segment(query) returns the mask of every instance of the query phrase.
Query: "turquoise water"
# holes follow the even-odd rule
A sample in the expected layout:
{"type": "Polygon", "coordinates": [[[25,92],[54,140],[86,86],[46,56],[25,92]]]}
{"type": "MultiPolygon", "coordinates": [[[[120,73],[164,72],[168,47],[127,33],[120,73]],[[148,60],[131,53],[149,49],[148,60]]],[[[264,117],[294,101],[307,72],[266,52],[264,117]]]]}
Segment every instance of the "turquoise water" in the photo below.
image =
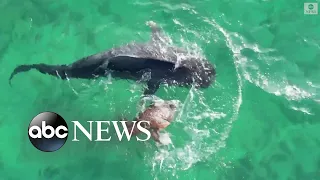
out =
{"type": "Polygon", "coordinates": [[[1,101],[0,130],[0,180],[39,179],[51,180],[56,179],[110,179],[114,180],[127,179],[226,179],[265,179],[315,180],[320,178],[320,142],[319,125],[320,99],[319,91],[320,85],[320,15],[304,15],[303,10],[303,1],[252,1],[248,0],[194,1],[187,0],[163,1],[136,0],[132,1],[100,0],[59,1],[47,0],[8,1],[2,0],[0,4],[0,77],[2,83],[0,97],[1,101]],[[194,53],[204,55],[216,66],[217,74],[216,82],[210,88],[200,90],[161,86],[156,95],[163,99],[178,99],[184,104],[174,122],[166,130],[172,142],[169,146],[158,146],[152,141],[144,142],[71,142],[71,137],[60,150],[53,153],[42,153],[32,146],[27,135],[27,128],[32,118],[42,111],[53,111],[58,113],[68,121],[106,120],[113,119],[121,114],[133,119],[137,112],[137,103],[143,90],[143,85],[123,80],[101,79],[97,81],[71,79],[64,81],[33,71],[17,75],[13,81],[13,86],[9,87],[8,80],[11,72],[17,65],[36,63],[59,64],[71,63],[82,57],[133,41],[144,42],[150,40],[150,29],[144,24],[151,19],[159,24],[175,45],[183,47],[194,53]]]}

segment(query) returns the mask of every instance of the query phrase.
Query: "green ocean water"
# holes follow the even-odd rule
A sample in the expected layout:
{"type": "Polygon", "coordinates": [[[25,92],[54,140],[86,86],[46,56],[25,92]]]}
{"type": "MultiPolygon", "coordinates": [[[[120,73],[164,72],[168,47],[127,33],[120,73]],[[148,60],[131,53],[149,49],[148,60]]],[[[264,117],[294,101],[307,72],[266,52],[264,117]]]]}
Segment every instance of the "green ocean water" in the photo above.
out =
{"type": "Polygon", "coordinates": [[[159,180],[170,179],[265,180],[320,180],[320,44],[320,15],[304,15],[304,1],[292,0],[263,1],[253,0],[200,0],[174,0],[158,1],[136,0],[129,1],[105,0],[54,1],[50,0],[0,0],[0,83],[0,103],[0,180],[36,179],[47,180],[71,180],[104,179],[119,180],[152,179],[159,180]],[[147,42],[150,38],[150,30],[146,23],[151,20],[156,22],[172,40],[173,44],[187,49],[191,52],[204,55],[215,65],[217,73],[216,82],[209,88],[200,90],[161,86],[156,95],[164,100],[173,99],[180,100],[183,104],[174,122],[166,130],[172,142],[170,146],[157,146],[153,141],[141,142],[87,142],[83,136],[81,142],[71,142],[71,137],[60,150],[50,153],[41,152],[32,146],[27,135],[27,128],[32,118],[42,111],[54,111],[63,116],[70,126],[72,120],[84,121],[93,120],[111,120],[122,114],[131,119],[138,113],[137,104],[143,91],[143,85],[132,82],[102,78],[96,81],[73,79],[65,81],[34,71],[19,74],[13,79],[12,88],[8,83],[9,75],[17,65],[37,63],[58,64],[67,64],[83,57],[134,41],[139,42],[147,42]]]}

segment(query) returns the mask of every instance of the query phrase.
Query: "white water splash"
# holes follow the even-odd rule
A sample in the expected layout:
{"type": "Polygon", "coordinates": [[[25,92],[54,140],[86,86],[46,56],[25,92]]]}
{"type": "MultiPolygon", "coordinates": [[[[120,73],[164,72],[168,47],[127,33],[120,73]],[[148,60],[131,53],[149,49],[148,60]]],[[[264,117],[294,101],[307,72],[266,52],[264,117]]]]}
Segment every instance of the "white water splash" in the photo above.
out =
{"type": "Polygon", "coordinates": [[[296,111],[299,111],[306,114],[311,115],[315,115],[312,113],[311,112],[308,108],[302,107],[297,107],[293,106],[292,109],[296,111]]]}
{"type": "Polygon", "coordinates": [[[160,136],[159,139],[161,143],[161,144],[166,146],[170,144],[172,144],[172,139],[171,141],[170,134],[168,133],[159,133],[160,136]]]}
{"type": "MultiPolygon", "coordinates": [[[[206,121],[214,122],[214,120],[221,119],[225,119],[229,113],[223,112],[219,112],[215,110],[207,104],[206,100],[201,92],[192,87],[184,101],[178,114],[175,119],[175,123],[180,123],[183,127],[184,131],[187,132],[191,139],[185,143],[182,147],[174,148],[175,142],[169,141],[173,144],[173,148],[163,147],[159,147],[159,150],[155,154],[152,161],[154,171],[159,168],[162,171],[169,171],[174,174],[178,170],[187,170],[194,164],[200,161],[204,161],[217,152],[226,145],[226,140],[228,137],[231,130],[233,121],[237,119],[240,107],[242,103],[242,83],[241,76],[238,70],[239,62],[243,59],[237,55],[236,50],[232,44],[232,40],[228,39],[229,34],[225,33],[228,47],[234,52],[234,63],[236,68],[238,81],[238,95],[234,98],[233,109],[231,115],[223,125],[222,129],[217,130],[212,128],[206,128],[206,126],[199,128],[198,126],[206,121]]],[[[187,57],[177,54],[178,59],[182,60],[191,56],[203,57],[201,48],[196,44],[190,43],[181,37],[180,41],[185,49],[187,49],[189,53],[187,57]]],[[[226,31],[216,24],[212,24],[223,32],[226,31]]],[[[175,22],[183,26],[183,24],[174,19],[175,22]]]]}

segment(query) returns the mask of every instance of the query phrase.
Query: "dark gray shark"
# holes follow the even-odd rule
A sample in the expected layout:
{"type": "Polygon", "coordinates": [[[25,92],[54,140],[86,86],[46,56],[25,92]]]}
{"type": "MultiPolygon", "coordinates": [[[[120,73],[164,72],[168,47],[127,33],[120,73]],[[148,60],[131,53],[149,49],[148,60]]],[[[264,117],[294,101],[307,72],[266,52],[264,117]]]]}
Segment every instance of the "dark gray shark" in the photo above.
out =
{"type": "Polygon", "coordinates": [[[62,79],[73,78],[92,79],[111,75],[112,77],[142,82],[146,83],[147,87],[144,92],[144,95],[150,95],[155,94],[161,84],[165,84],[184,87],[190,87],[193,85],[198,88],[208,88],[214,80],[216,72],[212,64],[209,63],[206,59],[199,57],[191,57],[187,51],[183,49],[169,45],[165,42],[167,37],[163,34],[162,30],[153,22],[149,22],[149,25],[152,31],[152,37],[150,41],[146,43],[131,43],[120,47],[116,47],[106,51],[83,58],[69,65],[51,65],[40,63],[41,64],[20,65],[15,68],[9,79],[10,86],[13,76],[19,73],[35,69],[44,74],[47,74],[58,77],[62,79]],[[184,57],[184,59],[178,61],[179,57],[184,57]]]}

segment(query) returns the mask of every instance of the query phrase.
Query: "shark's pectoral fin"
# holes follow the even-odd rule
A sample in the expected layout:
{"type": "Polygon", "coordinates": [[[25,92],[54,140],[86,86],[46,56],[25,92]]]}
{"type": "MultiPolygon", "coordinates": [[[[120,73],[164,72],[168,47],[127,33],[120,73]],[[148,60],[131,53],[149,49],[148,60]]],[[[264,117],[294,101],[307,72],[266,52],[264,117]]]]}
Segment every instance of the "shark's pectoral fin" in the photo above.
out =
{"type": "Polygon", "coordinates": [[[160,82],[153,82],[149,81],[147,84],[147,87],[144,91],[144,95],[151,95],[155,94],[157,90],[158,90],[160,86],[160,82]]]}

